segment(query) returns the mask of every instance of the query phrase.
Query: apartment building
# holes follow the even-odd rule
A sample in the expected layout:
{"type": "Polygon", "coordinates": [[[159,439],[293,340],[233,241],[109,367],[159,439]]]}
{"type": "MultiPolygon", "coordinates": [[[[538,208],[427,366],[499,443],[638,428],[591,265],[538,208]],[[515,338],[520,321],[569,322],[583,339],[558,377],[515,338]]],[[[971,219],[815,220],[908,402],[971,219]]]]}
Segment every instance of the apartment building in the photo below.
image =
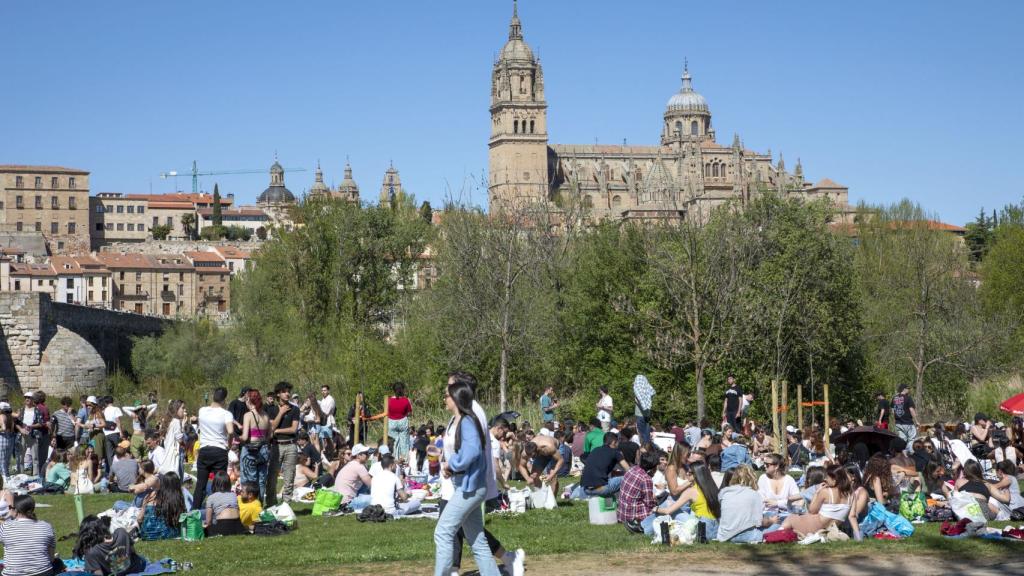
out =
{"type": "Polygon", "coordinates": [[[235,275],[250,268],[252,260],[252,256],[250,252],[239,248],[235,246],[223,245],[212,247],[212,251],[219,255],[225,261],[231,275],[235,275]]]}
{"type": "Polygon", "coordinates": [[[35,232],[41,234],[50,254],[83,253],[89,251],[89,171],[56,166],[10,165],[0,165],[0,232],[35,232]]]}
{"type": "Polygon", "coordinates": [[[196,280],[196,315],[216,316],[228,313],[230,306],[230,271],[227,266],[227,262],[216,252],[209,251],[195,251],[183,253],[195,270],[196,280]]]}
{"type": "MultiPolygon", "coordinates": [[[[266,233],[270,225],[270,218],[261,208],[243,206],[233,209],[222,209],[221,214],[222,227],[237,226],[251,230],[253,237],[258,237],[260,228],[266,233]]],[[[213,211],[212,207],[197,209],[197,218],[198,232],[202,233],[202,229],[213,225],[213,211]]]]}
{"type": "Polygon", "coordinates": [[[143,314],[177,317],[191,316],[195,311],[196,290],[194,269],[182,254],[162,254],[158,255],[99,253],[93,256],[111,272],[112,294],[112,307],[116,310],[123,310],[143,314]]]}
{"type": "MultiPolygon", "coordinates": [[[[184,214],[191,214],[194,218],[197,211],[213,207],[213,195],[204,193],[172,193],[168,194],[127,194],[125,199],[145,201],[147,206],[147,228],[151,229],[155,226],[167,226],[171,229],[167,239],[186,239],[198,232],[197,227],[198,218],[187,230],[183,218],[184,214]]],[[[220,199],[222,209],[229,208],[233,202],[233,195],[229,195],[220,199]]]]}
{"type": "Polygon", "coordinates": [[[129,197],[121,193],[107,193],[98,194],[89,198],[89,226],[92,250],[112,242],[141,242],[150,237],[148,206],[148,200],[129,197]]]}

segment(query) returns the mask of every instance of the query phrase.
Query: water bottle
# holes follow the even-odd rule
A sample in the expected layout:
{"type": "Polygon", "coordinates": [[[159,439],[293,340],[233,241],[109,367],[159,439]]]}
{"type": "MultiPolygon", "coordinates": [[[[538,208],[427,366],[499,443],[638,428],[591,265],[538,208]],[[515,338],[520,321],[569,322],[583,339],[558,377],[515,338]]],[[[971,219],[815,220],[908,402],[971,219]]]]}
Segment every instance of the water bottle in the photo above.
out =
{"type": "Polygon", "coordinates": [[[671,541],[670,538],[669,522],[662,522],[660,525],[660,529],[661,543],[664,545],[669,545],[671,541]]]}

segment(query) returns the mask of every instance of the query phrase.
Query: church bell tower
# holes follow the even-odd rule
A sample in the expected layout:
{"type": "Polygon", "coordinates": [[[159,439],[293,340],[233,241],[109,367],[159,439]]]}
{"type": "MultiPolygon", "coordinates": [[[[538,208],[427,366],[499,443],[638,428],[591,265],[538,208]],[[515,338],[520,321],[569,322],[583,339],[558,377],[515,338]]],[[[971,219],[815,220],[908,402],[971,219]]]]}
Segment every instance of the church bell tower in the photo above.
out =
{"type": "Polygon", "coordinates": [[[525,202],[543,202],[549,199],[546,116],[547,105],[544,96],[543,75],[540,63],[524,40],[515,0],[508,38],[494,65],[492,76],[490,113],[492,122],[489,149],[488,193],[491,210],[501,210],[503,206],[518,206],[525,202]]]}

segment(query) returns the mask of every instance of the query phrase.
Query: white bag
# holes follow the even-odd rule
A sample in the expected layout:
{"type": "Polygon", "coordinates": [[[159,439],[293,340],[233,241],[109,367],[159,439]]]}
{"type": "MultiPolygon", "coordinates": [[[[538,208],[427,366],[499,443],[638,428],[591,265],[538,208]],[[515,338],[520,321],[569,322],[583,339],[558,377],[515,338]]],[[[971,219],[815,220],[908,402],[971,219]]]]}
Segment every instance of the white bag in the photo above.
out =
{"type": "Polygon", "coordinates": [[[530,490],[526,488],[521,489],[511,488],[508,490],[509,510],[514,513],[525,513],[527,506],[527,501],[530,494],[530,490]]]}
{"type": "Polygon", "coordinates": [[[533,508],[550,510],[554,509],[557,505],[553,491],[550,485],[546,485],[541,488],[536,490],[532,490],[530,494],[530,498],[533,508]]]}
{"type": "Polygon", "coordinates": [[[956,491],[950,499],[949,505],[958,519],[968,519],[972,522],[977,522],[986,523],[987,519],[982,509],[980,500],[969,494],[956,491]]]}
{"type": "Polygon", "coordinates": [[[278,521],[284,522],[285,524],[290,525],[295,521],[296,517],[294,512],[291,508],[289,504],[285,502],[267,509],[270,511],[278,521]]]}

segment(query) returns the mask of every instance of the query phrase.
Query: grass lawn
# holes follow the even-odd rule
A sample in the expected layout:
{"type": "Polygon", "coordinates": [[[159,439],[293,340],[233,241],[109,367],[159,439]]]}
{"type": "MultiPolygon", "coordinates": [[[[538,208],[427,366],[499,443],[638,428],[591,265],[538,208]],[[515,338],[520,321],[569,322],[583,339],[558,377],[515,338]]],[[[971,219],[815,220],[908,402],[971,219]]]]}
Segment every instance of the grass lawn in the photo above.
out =
{"type": "MultiPolygon", "coordinates": [[[[354,516],[327,518],[309,516],[310,506],[296,505],[297,529],[282,537],[235,537],[210,539],[195,543],[177,541],[139,542],[138,551],[152,560],[167,557],[195,563],[194,576],[230,574],[258,574],[262,576],[308,574],[337,574],[358,565],[398,561],[430,566],[434,556],[433,521],[422,519],[398,520],[380,524],[360,524],[354,516]]],[[[653,553],[678,555],[685,562],[709,562],[726,558],[756,561],[783,557],[815,559],[888,554],[934,556],[971,560],[1017,557],[1024,552],[1024,543],[987,541],[980,539],[947,539],[938,534],[938,524],[916,525],[917,532],[909,539],[897,542],[885,541],[852,542],[803,546],[744,546],[724,544],[673,547],[669,550],[649,544],[649,539],[628,534],[622,526],[593,526],[588,523],[586,503],[563,503],[554,511],[533,510],[516,517],[489,515],[486,526],[509,548],[522,547],[531,555],[627,553],[648,550],[653,553]]],[[[37,509],[39,518],[53,524],[58,539],[77,530],[72,496],[42,496],[36,501],[53,507],[37,509]]],[[[84,497],[86,514],[102,512],[118,499],[116,495],[95,495],[84,497]]],[[[61,557],[69,557],[74,538],[57,543],[61,557]]],[[[466,565],[472,555],[465,549],[466,565]]]]}

